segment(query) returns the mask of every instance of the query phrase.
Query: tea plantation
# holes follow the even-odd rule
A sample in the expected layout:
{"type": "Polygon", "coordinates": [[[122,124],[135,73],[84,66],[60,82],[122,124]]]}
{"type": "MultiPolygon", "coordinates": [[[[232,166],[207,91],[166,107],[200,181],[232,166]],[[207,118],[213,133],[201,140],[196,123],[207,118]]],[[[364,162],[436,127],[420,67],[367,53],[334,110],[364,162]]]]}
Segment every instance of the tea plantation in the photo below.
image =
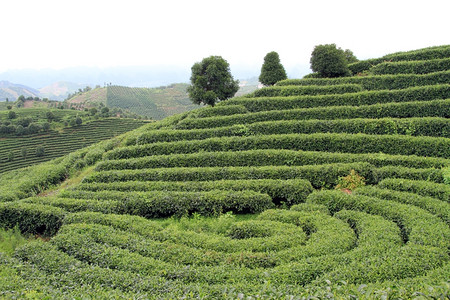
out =
{"type": "Polygon", "coordinates": [[[450,46],[441,46],[394,54],[349,65],[355,76],[342,78],[285,80],[273,86],[205,108],[177,115],[144,126],[124,135],[79,150],[57,160],[0,175],[0,226],[4,228],[18,227],[22,233],[41,237],[17,248],[13,255],[0,254],[0,297],[6,298],[117,299],[355,299],[448,299],[450,290],[450,46]],[[350,182],[356,178],[366,184],[352,190],[334,189],[338,183],[350,182]]]}

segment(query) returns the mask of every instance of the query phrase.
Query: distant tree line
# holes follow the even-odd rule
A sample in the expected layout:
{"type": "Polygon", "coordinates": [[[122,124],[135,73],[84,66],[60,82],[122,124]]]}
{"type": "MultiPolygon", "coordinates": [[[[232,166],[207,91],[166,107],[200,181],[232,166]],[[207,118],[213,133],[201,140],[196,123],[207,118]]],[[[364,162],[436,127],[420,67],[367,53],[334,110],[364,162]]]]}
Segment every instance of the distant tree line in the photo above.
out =
{"type": "MultiPolygon", "coordinates": [[[[190,78],[191,84],[187,89],[189,97],[193,103],[214,106],[217,102],[226,100],[234,96],[239,88],[239,82],[233,79],[228,62],[220,56],[211,56],[194,64],[191,69],[192,73],[190,78]]],[[[347,65],[358,61],[350,49],[343,50],[334,44],[327,44],[325,45],[316,45],[312,53],[310,61],[311,67],[314,73],[307,77],[339,77],[352,75],[347,65]]],[[[268,86],[274,85],[279,81],[287,79],[287,75],[277,52],[271,51],[265,56],[260,75],[259,80],[263,85],[268,86]]]]}

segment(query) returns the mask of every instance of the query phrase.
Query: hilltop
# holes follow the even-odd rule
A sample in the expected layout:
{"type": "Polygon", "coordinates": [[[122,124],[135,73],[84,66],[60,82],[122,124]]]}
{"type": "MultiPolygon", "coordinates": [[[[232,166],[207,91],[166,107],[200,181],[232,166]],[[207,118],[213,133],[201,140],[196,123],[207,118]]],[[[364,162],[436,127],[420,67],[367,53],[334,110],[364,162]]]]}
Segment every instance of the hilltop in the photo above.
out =
{"type": "Polygon", "coordinates": [[[6,101],[7,99],[10,101],[14,101],[21,95],[23,95],[27,97],[39,97],[40,94],[38,90],[32,88],[24,85],[19,84],[15,84],[8,81],[0,81],[0,101],[6,101]]]}
{"type": "Polygon", "coordinates": [[[393,54],[348,65],[354,77],[291,79],[209,107],[174,115],[114,138],[79,150],[57,160],[0,175],[0,228],[17,227],[24,234],[39,235],[39,239],[23,243],[12,255],[1,254],[0,290],[8,297],[63,298],[241,299],[376,298],[448,298],[450,270],[450,58],[450,44],[393,54]]]}

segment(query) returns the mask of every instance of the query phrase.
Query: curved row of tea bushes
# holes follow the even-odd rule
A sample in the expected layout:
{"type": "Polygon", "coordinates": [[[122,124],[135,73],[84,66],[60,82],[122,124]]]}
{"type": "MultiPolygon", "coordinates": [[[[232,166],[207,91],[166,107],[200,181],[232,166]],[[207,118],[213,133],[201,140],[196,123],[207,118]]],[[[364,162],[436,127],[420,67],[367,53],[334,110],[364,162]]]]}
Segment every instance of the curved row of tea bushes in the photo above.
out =
{"type": "Polygon", "coordinates": [[[143,181],[205,181],[228,180],[267,179],[291,179],[298,178],[310,181],[314,188],[334,187],[338,178],[343,177],[348,175],[352,169],[365,178],[368,184],[372,184],[386,178],[396,177],[405,178],[413,178],[419,180],[433,180],[437,182],[442,182],[442,170],[432,168],[424,169],[416,169],[394,166],[387,166],[380,168],[374,168],[371,164],[359,162],[361,163],[341,163],[317,165],[294,166],[230,167],[175,168],[140,169],[138,170],[120,170],[93,172],[82,180],[84,182],[103,182],[134,181],[138,180],[143,181]]]}
{"type": "MultiPolygon", "coordinates": [[[[83,179],[83,182],[106,182],[133,181],[205,181],[228,180],[267,179],[281,179],[281,180],[298,178],[310,181],[314,188],[329,187],[334,187],[336,180],[340,177],[348,175],[353,168],[370,183],[374,183],[372,171],[373,167],[369,164],[365,163],[350,163],[348,164],[334,164],[318,165],[296,166],[274,166],[252,167],[213,167],[191,168],[172,168],[152,169],[130,170],[108,171],[94,172],[83,179]]],[[[424,169],[427,175],[431,170],[424,169]]]]}
{"type": "MultiPolygon", "coordinates": [[[[40,241],[36,241],[25,246],[17,250],[15,256],[20,259],[33,264],[33,266],[49,276],[62,281],[60,287],[64,287],[64,282],[69,282],[77,286],[85,285],[87,283],[91,285],[105,287],[112,287],[124,292],[131,292],[135,295],[138,294],[142,295],[167,294],[168,285],[170,285],[170,290],[179,289],[183,286],[179,281],[167,282],[159,276],[144,276],[127,271],[115,270],[94,265],[90,265],[75,258],[66,253],[58,250],[54,245],[40,241]]],[[[181,297],[184,293],[180,293],[177,297],[181,297]]]]}
{"type": "Polygon", "coordinates": [[[134,158],[155,155],[164,155],[186,153],[193,153],[203,151],[209,152],[216,151],[238,151],[260,149],[282,149],[312,151],[321,151],[326,148],[328,152],[367,153],[375,153],[382,152],[387,154],[404,155],[413,155],[435,157],[450,158],[450,139],[445,138],[425,137],[418,137],[394,135],[376,135],[333,133],[316,133],[314,134],[301,134],[267,135],[243,137],[230,137],[212,138],[201,140],[170,142],[165,142],[117,148],[105,153],[104,159],[115,159],[134,158]]]}
{"type": "Polygon", "coordinates": [[[423,74],[441,71],[445,71],[450,69],[450,58],[444,58],[442,59],[428,60],[414,61],[392,62],[384,62],[379,64],[375,66],[370,69],[370,73],[377,75],[392,74],[406,74],[410,73],[417,74],[423,74]]]}
{"type": "MultiPolygon", "coordinates": [[[[201,225],[202,220],[198,221],[203,229],[199,230],[184,228],[180,225],[174,225],[148,235],[140,235],[133,232],[114,229],[107,230],[106,226],[80,224],[69,225],[62,228],[61,233],[67,233],[66,227],[74,233],[86,232],[90,235],[85,239],[122,248],[129,248],[144,255],[165,260],[169,260],[168,254],[178,252],[179,258],[172,258],[177,263],[191,263],[199,265],[212,265],[220,263],[244,263],[237,257],[253,254],[254,261],[257,265],[251,266],[250,261],[246,262],[250,268],[263,267],[271,267],[304,258],[329,254],[343,253],[355,247],[356,236],[352,229],[344,222],[322,213],[291,212],[288,219],[277,219],[273,217],[272,211],[266,211],[261,216],[251,220],[239,221],[233,218],[221,217],[216,221],[208,222],[220,222],[223,228],[218,233],[214,227],[209,229],[201,225]],[[264,235],[267,239],[267,243],[261,239],[264,235]],[[265,257],[267,265],[258,265],[263,263],[265,257]],[[208,253],[203,256],[200,251],[208,253]],[[187,253],[179,253],[183,249],[187,253]],[[122,232],[125,237],[120,237],[122,232]]],[[[396,239],[400,240],[398,234],[396,239]]]]}
{"type": "Polygon", "coordinates": [[[140,192],[98,191],[99,192],[79,191],[66,191],[58,197],[45,197],[29,198],[22,201],[60,207],[70,212],[89,211],[97,211],[106,213],[127,214],[143,216],[147,218],[160,218],[164,217],[188,215],[193,213],[197,213],[201,215],[217,215],[223,212],[231,211],[235,213],[257,213],[273,206],[272,200],[268,195],[252,191],[232,191],[214,190],[205,192],[192,192],[162,191],[140,192]]]}
{"type": "Polygon", "coordinates": [[[406,191],[415,193],[424,196],[428,196],[433,197],[450,203],[450,186],[445,184],[436,183],[427,181],[400,179],[389,178],[384,180],[379,183],[379,187],[382,188],[400,191],[406,191]]]}
{"type": "Polygon", "coordinates": [[[441,59],[450,57],[450,45],[440,46],[411,51],[395,53],[384,56],[380,58],[365,60],[354,63],[347,65],[354,75],[370,69],[372,67],[383,62],[411,61],[424,60],[441,59]]]}
{"type": "Polygon", "coordinates": [[[350,210],[363,211],[368,213],[382,216],[387,219],[396,222],[402,231],[403,240],[409,243],[436,247],[447,250],[450,245],[450,229],[445,223],[435,216],[428,212],[420,208],[413,206],[387,200],[361,195],[351,195],[345,194],[339,191],[320,191],[309,195],[307,201],[327,206],[331,213],[337,212],[343,209],[350,210]]]}
{"type": "MultiPolygon", "coordinates": [[[[361,212],[351,211],[342,211],[335,215],[349,224],[356,231],[358,238],[358,247],[338,255],[334,254],[316,257],[308,257],[303,260],[294,259],[295,262],[280,265],[268,270],[265,278],[275,282],[284,284],[289,283],[295,284],[300,287],[311,282],[317,287],[316,278],[321,276],[326,279],[331,273],[337,279],[344,274],[351,275],[347,280],[354,282],[365,283],[403,278],[414,276],[406,280],[420,279],[425,280],[420,275],[435,267],[437,272],[442,263],[444,251],[438,251],[420,246],[410,245],[406,247],[398,248],[401,244],[398,228],[392,222],[385,220],[378,216],[372,216],[361,212]],[[372,263],[370,270],[362,268],[369,257],[372,263]],[[394,265],[395,260],[403,263],[394,265]],[[386,259],[386,254],[390,255],[390,259],[386,259]],[[354,271],[350,273],[349,265],[354,271]]],[[[115,230],[95,230],[94,235],[90,234],[85,240],[94,240],[101,244],[109,244],[121,248],[125,248],[145,256],[156,257],[165,261],[177,261],[182,264],[201,263],[201,252],[197,249],[203,249],[209,253],[204,255],[204,268],[194,267],[197,272],[191,273],[187,276],[188,269],[178,275],[197,282],[204,279],[205,273],[215,273],[208,278],[222,280],[236,274],[236,279],[249,278],[250,274],[248,268],[239,268],[239,275],[233,272],[237,267],[234,260],[227,260],[233,265],[230,269],[222,267],[218,268],[207,266],[222,262],[224,259],[218,259],[215,250],[227,250],[226,245],[216,242],[212,234],[188,232],[172,230],[166,234],[161,234],[163,228],[153,221],[145,220],[130,216],[105,215],[92,213],[73,214],[65,220],[69,223],[97,223],[107,225],[122,230],[126,230],[125,236],[115,230]],[[183,255],[187,252],[193,255],[183,255]],[[171,255],[177,256],[171,259],[171,255]]],[[[303,214],[292,216],[290,211],[271,211],[263,214],[262,220],[282,221],[310,227],[310,218],[303,214]]],[[[250,257],[243,253],[244,258],[242,264],[249,267],[256,265],[264,266],[263,257],[255,255],[253,264],[246,260],[250,257]]],[[[259,276],[252,272],[252,285],[262,284],[262,280],[258,280],[259,276]]],[[[238,288],[242,293],[253,294],[251,287],[238,288]]],[[[323,214],[317,214],[315,219],[324,220],[323,214]]],[[[274,256],[282,256],[283,251],[278,251],[274,256]]],[[[102,262],[108,263],[107,256],[103,256],[102,262]]],[[[376,283],[377,287],[385,286],[381,283],[376,283]]],[[[259,274],[263,273],[262,269],[257,269],[259,274]]],[[[277,259],[278,262],[290,261],[277,259]]],[[[343,286],[346,290],[351,287],[343,286]]],[[[302,251],[298,252],[302,258],[302,251]]],[[[76,226],[73,233],[77,232],[76,226]]],[[[211,285],[215,281],[209,281],[211,285]]],[[[274,266],[270,263],[268,267],[274,266]]]]}
{"type": "Polygon", "coordinates": [[[334,152],[304,151],[277,149],[260,149],[262,150],[199,152],[197,153],[181,154],[157,155],[126,159],[106,160],[96,163],[95,171],[153,168],[194,167],[218,167],[241,166],[249,166],[288,165],[292,166],[322,164],[339,163],[367,162],[377,167],[392,165],[413,168],[441,168],[450,165],[450,160],[442,158],[417,156],[413,155],[390,155],[382,153],[365,153],[359,154],[334,152]]]}
{"type": "MultiPolygon", "coordinates": [[[[243,125],[258,122],[281,120],[299,120],[320,119],[325,120],[342,119],[365,118],[387,118],[436,117],[450,118],[450,99],[444,100],[418,101],[399,103],[392,103],[356,106],[336,106],[313,108],[293,109],[264,111],[246,114],[217,117],[213,117],[194,119],[185,119],[181,121],[176,125],[176,129],[200,129],[230,126],[238,124],[243,125]]],[[[135,137],[126,140],[128,145],[135,144],[137,139],[135,137]]]]}
{"type": "Polygon", "coordinates": [[[257,90],[250,94],[244,96],[245,98],[264,97],[278,97],[276,96],[284,97],[291,96],[314,95],[321,95],[354,93],[359,92],[363,90],[361,86],[357,84],[339,84],[341,85],[319,86],[315,85],[311,86],[272,86],[257,90]]]}
{"type": "Polygon", "coordinates": [[[415,193],[405,192],[396,191],[383,188],[378,188],[375,186],[365,186],[355,190],[354,193],[358,195],[364,195],[378,198],[388,200],[390,200],[402,203],[416,206],[428,211],[438,217],[444,221],[448,224],[450,224],[450,206],[447,202],[434,198],[427,196],[422,196],[415,193]]]}
{"type": "Polygon", "coordinates": [[[137,137],[135,144],[139,145],[149,143],[212,138],[213,137],[258,135],[303,133],[322,133],[326,132],[341,133],[387,134],[396,134],[418,136],[450,137],[450,119],[446,118],[427,117],[423,118],[409,118],[405,119],[397,118],[389,118],[371,119],[365,118],[326,120],[283,120],[259,122],[253,123],[246,125],[237,125],[204,129],[176,130],[160,130],[150,131],[137,137]]]}
{"type": "MultiPolygon", "coordinates": [[[[320,108],[305,108],[286,110],[276,110],[229,116],[193,119],[185,119],[176,125],[176,129],[202,129],[220,127],[227,127],[239,124],[236,126],[260,122],[283,120],[309,120],[313,119],[328,120],[344,119],[365,118],[371,119],[384,118],[403,118],[426,117],[435,117],[450,118],[450,99],[445,100],[421,101],[367,105],[355,106],[332,106],[320,108]]],[[[128,145],[136,144],[137,138],[136,136],[129,138],[126,143],[128,145]]]]}
{"type": "Polygon", "coordinates": [[[243,105],[250,112],[304,108],[309,108],[329,106],[345,106],[350,105],[355,106],[397,102],[426,101],[450,98],[450,84],[442,84],[440,85],[434,85],[417,87],[413,87],[405,89],[394,90],[365,91],[354,93],[326,95],[308,96],[272,97],[246,98],[234,98],[221,103],[224,105],[243,105]]]}
{"type": "Polygon", "coordinates": [[[208,117],[221,116],[239,114],[243,114],[248,113],[248,111],[244,106],[240,105],[231,105],[227,106],[222,106],[206,107],[192,111],[190,113],[187,118],[201,118],[208,117]]]}
{"type": "Polygon", "coordinates": [[[388,75],[366,76],[347,77],[329,78],[292,79],[283,80],[276,83],[277,86],[300,85],[316,85],[320,86],[325,85],[355,84],[359,84],[366,90],[388,90],[403,89],[411,87],[439,84],[448,84],[450,81],[450,70],[443,71],[425,74],[406,74],[388,75]]]}
{"type": "Polygon", "coordinates": [[[55,234],[61,225],[63,220],[67,213],[64,209],[51,206],[13,201],[13,202],[0,203],[0,227],[5,228],[13,228],[17,225],[21,232],[27,234],[38,234],[46,236],[51,236],[55,234]]]}
{"type": "Polygon", "coordinates": [[[136,191],[186,191],[184,192],[219,190],[229,190],[238,191],[249,190],[258,192],[269,195],[274,203],[278,204],[282,203],[289,206],[295,204],[304,202],[313,189],[309,181],[300,179],[281,180],[265,179],[254,180],[249,179],[247,180],[231,180],[209,181],[192,181],[188,182],[182,181],[152,181],[148,182],[142,181],[131,181],[107,183],[84,183],[80,184],[73,189],[77,190],[92,191],[113,190],[125,192],[136,191]]]}

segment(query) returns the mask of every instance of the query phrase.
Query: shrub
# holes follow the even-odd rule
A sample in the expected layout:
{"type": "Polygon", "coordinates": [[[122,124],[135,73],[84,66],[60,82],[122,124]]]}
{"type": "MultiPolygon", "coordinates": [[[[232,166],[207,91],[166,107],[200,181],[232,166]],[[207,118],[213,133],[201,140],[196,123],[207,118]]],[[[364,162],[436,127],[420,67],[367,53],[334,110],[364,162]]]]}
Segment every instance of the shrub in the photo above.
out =
{"type": "Polygon", "coordinates": [[[350,172],[350,174],[344,177],[339,177],[335,189],[346,189],[352,191],[356,189],[365,185],[365,178],[359,175],[356,171],[352,169],[350,172]]]}
{"type": "Polygon", "coordinates": [[[45,155],[45,148],[42,146],[37,146],[35,151],[35,155],[38,157],[41,157],[45,155]]]}
{"type": "Polygon", "coordinates": [[[55,234],[61,225],[66,213],[63,209],[51,206],[19,202],[8,202],[6,203],[0,203],[0,226],[6,228],[12,228],[18,226],[22,233],[33,234],[41,234],[45,236],[51,236],[55,234]]]}

